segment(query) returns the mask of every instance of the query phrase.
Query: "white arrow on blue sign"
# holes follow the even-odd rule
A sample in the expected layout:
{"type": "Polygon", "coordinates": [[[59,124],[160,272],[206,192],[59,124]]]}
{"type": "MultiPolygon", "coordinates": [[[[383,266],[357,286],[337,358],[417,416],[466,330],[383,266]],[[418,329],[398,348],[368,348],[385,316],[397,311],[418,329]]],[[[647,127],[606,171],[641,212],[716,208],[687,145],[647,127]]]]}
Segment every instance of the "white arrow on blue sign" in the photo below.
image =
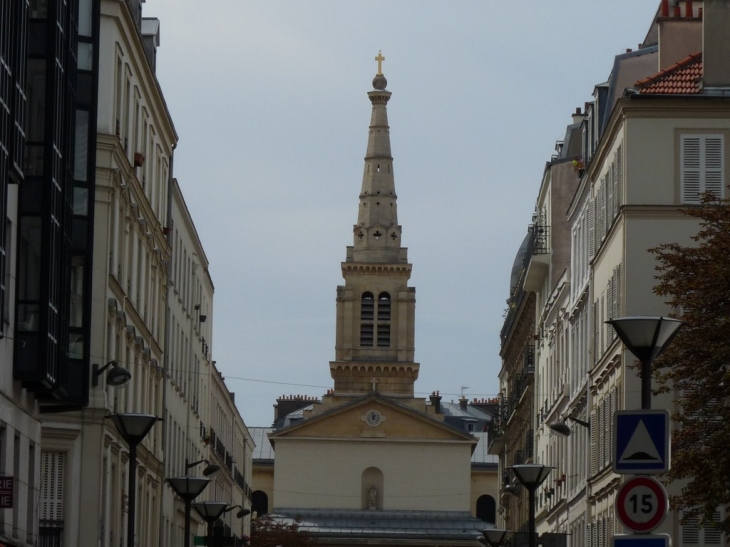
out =
{"type": "Polygon", "coordinates": [[[666,473],[670,468],[670,415],[668,411],[663,409],[650,410],[625,410],[616,412],[614,418],[614,440],[613,471],[620,474],[659,474],[666,473]]]}
{"type": "Polygon", "coordinates": [[[670,537],[666,534],[650,535],[640,535],[618,535],[613,537],[612,543],[612,547],[671,547],[670,537]]]}

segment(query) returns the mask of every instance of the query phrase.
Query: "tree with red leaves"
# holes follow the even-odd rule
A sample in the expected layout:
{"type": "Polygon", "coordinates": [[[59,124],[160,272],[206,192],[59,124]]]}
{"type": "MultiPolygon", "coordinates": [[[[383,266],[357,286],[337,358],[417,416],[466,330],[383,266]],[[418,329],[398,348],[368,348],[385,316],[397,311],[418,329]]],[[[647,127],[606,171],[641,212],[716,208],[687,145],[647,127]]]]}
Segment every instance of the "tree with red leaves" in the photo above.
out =
{"type": "Polygon", "coordinates": [[[318,545],[317,541],[308,534],[300,530],[297,523],[287,523],[280,521],[268,514],[252,520],[251,530],[250,547],[315,547],[318,545]]]}
{"type": "MultiPolygon", "coordinates": [[[[665,352],[654,364],[654,374],[659,383],[659,392],[676,392],[679,404],[673,417],[676,428],[672,437],[672,459],[669,479],[681,485],[681,492],[672,498],[672,506],[683,510],[684,522],[693,521],[704,527],[716,526],[718,509],[730,501],[730,201],[717,199],[706,194],[700,206],[687,209],[683,213],[700,220],[700,229],[693,239],[695,245],[666,244],[650,251],[658,258],[658,284],[654,290],[657,295],[668,298],[667,303],[677,309],[677,314],[686,324],[665,352]]],[[[730,512],[719,525],[725,533],[730,533],[730,512]]]]}

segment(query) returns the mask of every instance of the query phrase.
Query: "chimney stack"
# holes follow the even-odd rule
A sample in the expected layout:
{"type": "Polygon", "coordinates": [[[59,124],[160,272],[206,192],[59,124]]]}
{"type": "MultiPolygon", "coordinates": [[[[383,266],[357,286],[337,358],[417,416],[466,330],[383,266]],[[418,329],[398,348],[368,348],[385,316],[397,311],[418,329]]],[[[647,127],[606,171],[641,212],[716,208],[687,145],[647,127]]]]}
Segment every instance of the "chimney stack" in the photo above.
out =
{"type": "Polygon", "coordinates": [[[581,112],[581,108],[580,107],[576,107],[575,112],[572,116],[572,120],[573,124],[578,124],[582,122],[584,118],[584,114],[581,112]]]}
{"type": "Polygon", "coordinates": [[[441,397],[438,391],[434,391],[429,397],[431,404],[434,408],[436,413],[441,413],[441,406],[440,408],[441,397]]]}
{"type": "Polygon", "coordinates": [[[702,23],[700,19],[694,17],[692,2],[686,2],[684,17],[679,2],[674,6],[673,17],[669,16],[668,0],[663,0],[661,6],[661,16],[657,17],[659,54],[657,71],[664,70],[685,59],[690,55],[697,53],[702,50],[702,23]]]}
{"type": "Polygon", "coordinates": [[[730,28],[730,0],[705,0],[702,19],[703,85],[704,89],[711,88],[730,88],[730,42],[728,38],[728,28],[730,28]]]}
{"type": "Polygon", "coordinates": [[[283,419],[288,415],[300,409],[319,401],[316,397],[301,395],[282,395],[276,402],[274,406],[274,419],[275,423],[283,419]]]}

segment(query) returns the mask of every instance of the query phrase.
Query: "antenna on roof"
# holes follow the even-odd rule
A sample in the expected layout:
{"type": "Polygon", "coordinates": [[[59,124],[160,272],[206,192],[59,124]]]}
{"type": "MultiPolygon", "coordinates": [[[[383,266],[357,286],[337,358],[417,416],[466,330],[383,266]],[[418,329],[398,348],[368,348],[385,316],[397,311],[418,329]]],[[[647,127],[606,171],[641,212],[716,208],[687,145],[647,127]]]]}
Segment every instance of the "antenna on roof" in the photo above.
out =
{"type": "Polygon", "coordinates": [[[465,397],[464,396],[464,391],[470,388],[467,386],[461,386],[461,398],[465,397]]]}

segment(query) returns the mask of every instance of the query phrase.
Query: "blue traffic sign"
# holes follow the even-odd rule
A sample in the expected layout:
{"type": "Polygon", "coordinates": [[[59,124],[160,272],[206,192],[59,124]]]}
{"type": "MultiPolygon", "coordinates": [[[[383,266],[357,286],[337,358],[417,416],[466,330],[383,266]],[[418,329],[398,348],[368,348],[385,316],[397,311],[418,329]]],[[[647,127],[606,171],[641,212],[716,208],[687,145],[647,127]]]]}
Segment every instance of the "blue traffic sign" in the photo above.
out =
{"type": "Polygon", "coordinates": [[[670,416],[667,410],[649,410],[616,411],[614,418],[614,442],[613,471],[620,474],[657,474],[666,473],[670,468],[670,416]]]}
{"type": "Polygon", "coordinates": [[[666,534],[650,535],[617,535],[613,537],[612,543],[612,547],[671,547],[670,537],[666,534]]]}

